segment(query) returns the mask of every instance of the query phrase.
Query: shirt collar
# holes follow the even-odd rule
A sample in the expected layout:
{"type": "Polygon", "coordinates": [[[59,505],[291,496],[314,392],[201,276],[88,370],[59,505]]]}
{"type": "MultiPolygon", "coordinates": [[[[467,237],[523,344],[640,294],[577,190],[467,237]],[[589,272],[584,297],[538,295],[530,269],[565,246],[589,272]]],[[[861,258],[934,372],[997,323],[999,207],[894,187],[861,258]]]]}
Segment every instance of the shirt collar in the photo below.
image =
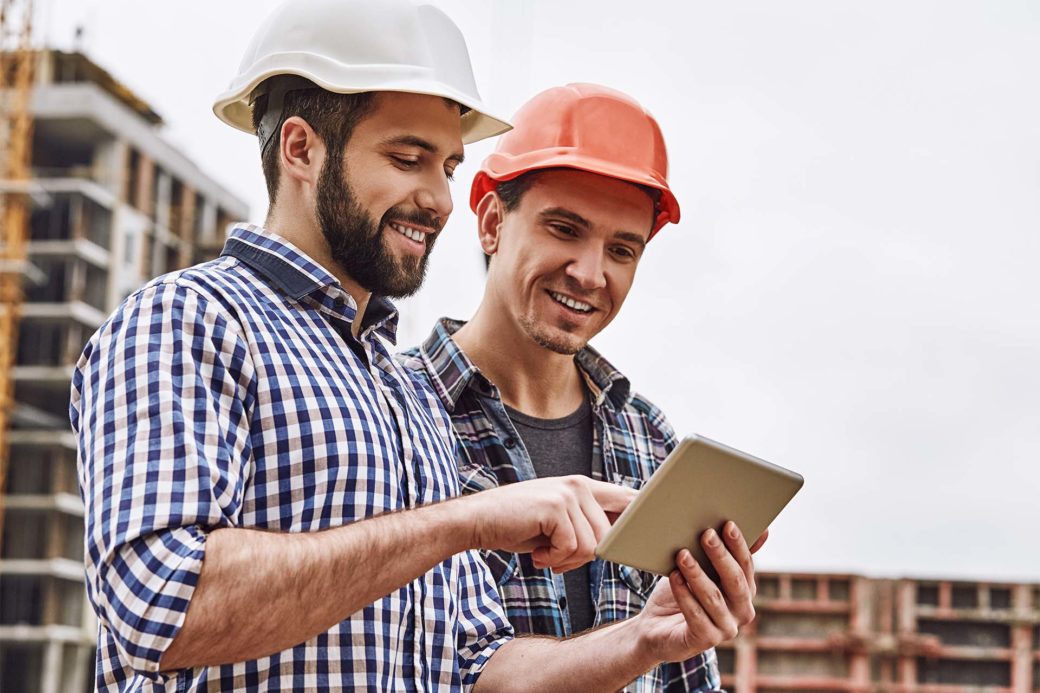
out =
{"type": "MultiPolygon", "coordinates": [[[[437,323],[428,338],[419,347],[419,354],[425,365],[435,390],[448,411],[453,411],[462,393],[471,385],[486,395],[497,395],[497,389],[477,368],[453,340],[452,336],[465,322],[442,317],[437,323]]],[[[630,384],[627,378],[594,349],[586,345],[576,356],[575,360],[593,394],[593,401],[597,406],[605,403],[620,411],[628,402],[630,397],[630,384]]]]}
{"type": "MultiPolygon", "coordinates": [[[[320,291],[321,295],[316,297],[320,303],[336,305],[335,298],[347,297],[346,316],[351,323],[356,313],[356,305],[334,276],[291,243],[270,231],[255,225],[241,224],[233,227],[220,255],[233,257],[254,270],[264,280],[291,299],[296,301],[320,291]]],[[[395,344],[399,313],[393,303],[384,297],[372,294],[362,319],[361,334],[371,329],[395,344]]]]}

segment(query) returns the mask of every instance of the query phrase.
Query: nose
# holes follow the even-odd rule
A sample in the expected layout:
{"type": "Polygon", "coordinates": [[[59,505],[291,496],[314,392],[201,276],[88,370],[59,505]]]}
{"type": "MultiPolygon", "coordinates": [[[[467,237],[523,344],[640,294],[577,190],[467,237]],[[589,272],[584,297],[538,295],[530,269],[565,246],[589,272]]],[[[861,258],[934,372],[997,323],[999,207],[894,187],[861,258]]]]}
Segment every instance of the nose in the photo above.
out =
{"type": "Polygon", "coordinates": [[[453,209],[453,203],[447,178],[441,174],[434,173],[425,177],[423,185],[416,195],[416,204],[421,208],[440,218],[442,222],[446,221],[453,209]]]}
{"type": "Polygon", "coordinates": [[[603,288],[606,284],[605,266],[602,248],[593,243],[584,243],[578,250],[577,254],[567,266],[566,274],[577,282],[583,290],[594,290],[603,288]]]}

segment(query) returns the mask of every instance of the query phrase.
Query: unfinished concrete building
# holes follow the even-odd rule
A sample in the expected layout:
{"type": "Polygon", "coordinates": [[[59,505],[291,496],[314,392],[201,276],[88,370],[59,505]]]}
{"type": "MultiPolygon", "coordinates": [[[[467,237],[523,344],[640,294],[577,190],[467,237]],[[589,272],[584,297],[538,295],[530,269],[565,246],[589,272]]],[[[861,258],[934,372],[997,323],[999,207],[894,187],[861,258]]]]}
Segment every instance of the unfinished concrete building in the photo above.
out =
{"type": "Polygon", "coordinates": [[[959,693],[967,691],[1030,693],[1040,690],[1040,584],[1017,584],[914,579],[882,580],[852,575],[760,573],[756,621],[734,641],[718,649],[725,689],[738,692],[842,691],[908,693],[959,693]]]}
{"type": "Polygon", "coordinates": [[[27,194],[29,203],[24,291],[18,326],[16,362],[12,370],[14,405],[9,413],[7,474],[0,569],[0,690],[55,692],[92,688],[95,627],[85,595],[83,572],[83,512],[77,486],[75,441],[68,424],[68,408],[71,371],[86,340],[125,296],[151,277],[217,256],[230,221],[247,218],[247,205],[214,181],[159,135],[160,117],[145,103],[81,53],[36,52],[31,107],[33,121],[31,178],[27,181],[0,180],[0,194],[27,194]]]}

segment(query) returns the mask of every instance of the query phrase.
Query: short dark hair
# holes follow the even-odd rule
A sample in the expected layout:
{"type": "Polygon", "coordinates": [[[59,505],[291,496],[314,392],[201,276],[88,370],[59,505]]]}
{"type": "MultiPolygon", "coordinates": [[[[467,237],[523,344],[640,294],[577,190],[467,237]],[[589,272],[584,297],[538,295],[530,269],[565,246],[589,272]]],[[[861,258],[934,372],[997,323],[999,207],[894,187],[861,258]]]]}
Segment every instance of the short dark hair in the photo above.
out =
{"type": "MultiPolygon", "coordinates": [[[[515,178],[497,183],[495,190],[502,202],[506,212],[513,212],[519,205],[523,196],[531,187],[539,175],[548,171],[559,170],[576,170],[563,167],[554,167],[526,172],[515,178]]],[[[630,183],[648,195],[652,201],[655,211],[660,203],[662,193],[660,189],[637,183],[630,183]]]]}
{"type": "MultiPolygon", "coordinates": [[[[298,116],[304,119],[314,130],[334,158],[339,156],[355,128],[374,108],[374,92],[340,94],[327,91],[314,84],[313,88],[294,89],[285,94],[283,104],[283,115],[278,127],[289,117],[298,116]]],[[[276,132],[271,135],[276,139],[262,154],[262,167],[271,206],[275,203],[279,180],[280,132],[276,132]]],[[[266,93],[259,96],[253,104],[252,118],[254,129],[258,129],[267,109],[268,97],[266,93]]],[[[281,79],[277,75],[264,83],[270,88],[269,81],[281,79]]]]}

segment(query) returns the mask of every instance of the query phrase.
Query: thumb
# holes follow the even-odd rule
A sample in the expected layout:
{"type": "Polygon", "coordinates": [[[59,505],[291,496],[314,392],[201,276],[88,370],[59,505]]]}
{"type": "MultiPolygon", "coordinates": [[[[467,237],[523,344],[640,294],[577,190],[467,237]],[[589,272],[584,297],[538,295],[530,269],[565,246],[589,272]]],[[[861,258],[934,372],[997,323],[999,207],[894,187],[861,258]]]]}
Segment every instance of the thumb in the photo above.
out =
{"type": "Polygon", "coordinates": [[[638,493],[635,489],[595,480],[589,480],[590,490],[594,498],[604,511],[608,513],[621,513],[634,499],[638,493]]]}

